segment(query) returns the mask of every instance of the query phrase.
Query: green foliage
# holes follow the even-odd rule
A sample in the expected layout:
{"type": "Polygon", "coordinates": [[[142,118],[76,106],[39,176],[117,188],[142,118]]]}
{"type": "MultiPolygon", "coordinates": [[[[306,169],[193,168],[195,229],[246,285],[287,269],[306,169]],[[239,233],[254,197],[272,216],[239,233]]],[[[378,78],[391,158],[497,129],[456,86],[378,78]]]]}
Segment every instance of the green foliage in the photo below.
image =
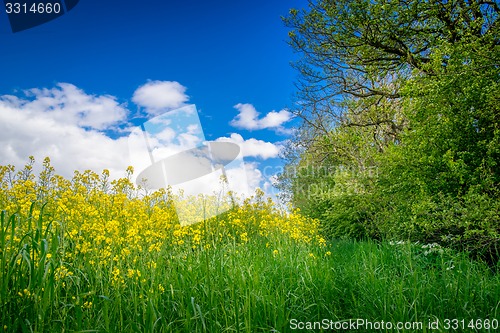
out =
{"type": "MultiPolygon", "coordinates": [[[[341,177],[336,172],[327,191],[312,196],[295,190],[294,184],[301,184],[303,177],[288,179],[294,203],[322,221],[324,229],[330,237],[408,239],[425,243],[434,242],[465,251],[494,265],[499,260],[500,220],[500,101],[498,94],[500,74],[499,6],[497,2],[431,1],[378,2],[368,1],[320,1],[310,2],[309,10],[292,11],[286,22],[292,29],[289,44],[304,56],[296,65],[301,77],[299,84],[300,107],[295,112],[304,118],[302,129],[308,136],[297,136],[295,146],[303,147],[300,158],[289,162],[337,170],[351,170],[341,177]],[[374,170],[370,176],[365,173],[367,169],[374,170]]],[[[307,184],[322,183],[321,177],[308,177],[307,184]]]]}
{"type": "Polygon", "coordinates": [[[405,108],[410,127],[402,136],[402,144],[391,147],[387,162],[381,164],[384,171],[379,184],[381,190],[388,188],[394,192],[399,207],[407,206],[403,203],[410,194],[413,198],[407,218],[412,221],[407,234],[412,240],[433,241],[470,251],[475,256],[482,256],[493,264],[498,258],[498,247],[500,222],[498,204],[500,186],[499,151],[499,106],[497,98],[499,71],[495,64],[500,57],[489,53],[490,46],[473,38],[465,44],[442,46],[436,57],[442,58],[442,52],[447,53],[447,64],[441,73],[432,76],[418,77],[411,81],[406,88],[405,108]]]}
{"type": "Polygon", "coordinates": [[[371,238],[372,239],[380,239],[379,227],[372,223],[373,218],[377,211],[371,196],[355,194],[352,195],[344,195],[328,198],[325,197],[317,199],[323,200],[323,204],[326,208],[321,215],[320,219],[322,223],[324,233],[336,238],[347,238],[359,240],[371,238]]]}

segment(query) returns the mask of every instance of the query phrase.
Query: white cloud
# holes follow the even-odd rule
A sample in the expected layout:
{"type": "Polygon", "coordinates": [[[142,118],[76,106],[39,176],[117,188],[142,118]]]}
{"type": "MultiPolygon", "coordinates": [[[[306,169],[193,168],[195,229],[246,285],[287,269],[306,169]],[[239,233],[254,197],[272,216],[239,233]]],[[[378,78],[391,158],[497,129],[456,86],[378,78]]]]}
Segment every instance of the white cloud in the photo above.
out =
{"type": "Polygon", "coordinates": [[[151,119],[144,123],[145,133],[138,127],[134,128],[129,135],[130,157],[133,165],[139,167],[138,170],[142,170],[150,166],[151,160],[158,161],[168,157],[199,146],[205,140],[196,109],[194,105],[189,105],[184,107],[169,111],[151,119]]]}
{"type": "Polygon", "coordinates": [[[176,132],[171,128],[169,127],[165,127],[162,131],[156,134],[155,135],[159,142],[168,142],[169,144],[174,140],[176,136],[176,132]]]}
{"type": "Polygon", "coordinates": [[[236,133],[232,133],[229,138],[225,137],[218,138],[218,139],[214,141],[227,142],[232,142],[240,146],[244,157],[258,157],[262,159],[267,159],[277,157],[280,151],[281,147],[270,142],[259,140],[252,138],[245,141],[241,135],[236,133]]]}
{"type": "MultiPolygon", "coordinates": [[[[109,129],[127,135],[131,129],[123,130],[128,126],[127,119],[128,111],[125,104],[120,104],[115,96],[90,94],[71,84],[59,83],[54,88],[33,89],[27,90],[17,96],[9,95],[0,95],[0,165],[13,164],[19,170],[28,160],[28,156],[33,155],[37,162],[35,173],[39,173],[41,162],[48,155],[58,174],[70,179],[76,170],[82,171],[88,169],[98,172],[108,168],[112,178],[122,177],[127,166],[131,164],[136,168],[135,176],[151,163],[147,148],[140,145],[132,145],[128,137],[110,137],[106,134],[109,129]],[[131,160],[131,156],[141,156],[141,163],[131,160]]],[[[220,138],[216,141],[227,141],[237,143],[241,148],[240,162],[227,164],[226,171],[234,192],[250,195],[265,179],[257,163],[243,163],[242,156],[266,159],[276,157],[280,150],[280,145],[252,138],[245,141],[241,135],[233,133],[227,138],[220,138]]],[[[149,141],[156,159],[199,145],[202,141],[200,124],[188,121],[189,117],[182,118],[179,114],[172,114],[173,119],[162,117],[163,131],[159,132],[149,141]],[[175,128],[175,121],[179,121],[180,125],[175,128]]],[[[197,184],[195,189],[206,188],[207,192],[211,187],[215,178],[207,177],[206,181],[197,184]]],[[[272,117],[265,118],[265,124],[276,124],[281,122],[272,117]]],[[[165,107],[176,103],[156,103],[155,105],[165,107]]],[[[149,82],[140,88],[151,86],[156,82],[149,82]]],[[[153,107],[153,105],[143,101],[143,106],[153,107]]],[[[134,94],[138,96],[144,97],[148,94],[134,94]]]]}
{"type": "Polygon", "coordinates": [[[174,109],[183,106],[185,102],[189,100],[189,97],[185,94],[186,88],[177,82],[173,81],[151,81],[139,87],[134,93],[132,98],[133,102],[140,106],[144,107],[149,114],[155,115],[165,111],[165,109],[174,109]]]}
{"type": "Polygon", "coordinates": [[[28,156],[34,156],[39,167],[44,157],[49,156],[57,173],[68,178],[72,177],[74,170],[82,170],[91,169],[98,172],[106,168],[116,177],[122,176],[128,164],[128,158],[126,140],[122,138],[112,139],[100,131],[104,129],[123,124],[126,119],[127,111],[124,106],[119,104],[114,97],[89,95],[73,85],[65,83],[60,83],[53,89],[33,89],[25,91],[26,97],[0,96],[0,161],[4,164],[12,164],[19,168],[27,162],[28,156]]]}
{"type": "Polygon", "coordinates": [[[244,104],[240,103],[234,106],[239,112],[239,113],[230,123],[232,126],[243,129],[251,130],[255,130],[269,128],[274,128],[278,129],[281,128],[282,124],[288,121],[292,118],[292,114],[286,110],[282,110],[278,112],[274,111],[270,112],[263,117],[259,119],[259,115],[260,115],[252,104],[244,104]]]}
{"type": "MultiPolygon", "coordinates": [[[[259,187],[261,182],[262,182],[263,178],[262,172],[258,169],[258,164],[254,162],[254,163],[245,162],[245,169],[244,171],[246,175],[247,179],[248,188],[249,192],[248,193],[249,195],[253,194],[258,187],[259,187]]],[[[235,178],[238,179],[238,177],[236,174],[235,178]]],[[[229,170],[228,172],[228,176],[230,174],[229,170]]],[[[237,192],[240,193],[242,192],[237,192]]]]}
{"type": "Polygon", "coordinates": [[[56,87],[51,89],[32,89],[24,91],[27,98],[23,99],[13,96],[1,96],[5,105],[22,109],[25,114],[31,114],[36,115],[43,111],[44,115],[57,123],[72,124],[82,127],[89,127],[93,129],[102,130],[122,121],[126,119],[127,111],[124,106],[119,104],[113,96],[105,95],[101,96],[89,95],[82,90],[71,84],[65,83],[58,83],[56,87]]]}

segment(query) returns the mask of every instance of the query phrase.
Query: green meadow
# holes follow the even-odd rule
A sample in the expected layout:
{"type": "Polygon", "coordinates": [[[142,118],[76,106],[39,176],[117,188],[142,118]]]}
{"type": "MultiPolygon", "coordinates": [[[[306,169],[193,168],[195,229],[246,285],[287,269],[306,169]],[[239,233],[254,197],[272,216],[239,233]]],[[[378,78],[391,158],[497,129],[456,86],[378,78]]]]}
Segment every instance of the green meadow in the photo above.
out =
{"type": "Polygon", "coordinates": [[[131,195],[134,186],[125,178],[102,187],[106,180],[106,172],[101,176],[88,172],[69,181],[53,176],[47,181],[20,178],[2,191],[2,203],[0,238],[0,314],[2,329],[6,332],[285,332],[298,331],[333,332],[357,323],[356,331],[411,332],[494,332],[500,317],[500,275],[485,264],[435,244],[337,240],[326,240],[321,235],[321,222],[303,217],[300,212],[285,212],[258,194],[218,217],[182,228],[175,220],[175,215],[166,193],[159,192],[139,198],[131,195]],[[438,331],[429,327],[439,321],[438,331]],[[458,324],[457,329],[444,329],[458,324]]]}

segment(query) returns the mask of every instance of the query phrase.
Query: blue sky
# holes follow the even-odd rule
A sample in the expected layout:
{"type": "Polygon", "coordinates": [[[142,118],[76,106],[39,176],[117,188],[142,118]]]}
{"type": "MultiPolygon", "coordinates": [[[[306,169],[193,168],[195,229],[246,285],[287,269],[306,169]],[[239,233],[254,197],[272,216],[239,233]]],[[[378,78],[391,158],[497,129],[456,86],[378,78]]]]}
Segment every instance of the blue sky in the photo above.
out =
{"type": "Polygon", "coordinates": [[[252,1],[226,0],[203,1],[197,0],[175,1],[106,1],[82,0],[73,10],[50,22],[22,32],[12,33],[5,12],[0,13],[0,143],[0,164],[23,165],[31,154],[39,160],[48,154],[59,173],[69,177],[74,169],[92,169],[99,171],[106,168],[118,174],[129,164],[125,156],[126,138],[134,125],[161,113],[188,104],[196,104],[205,139],[215,141],[231,140],[241,146],[250,186],[268,187],[269,176],[279,169],[281,162],[276,154],[294,123],[286,109],[292,106],[296,73],[289,64],[295,56],[287,43],[287,30],[280,19],[291,7],[302,8],[306,6],[306,0],[281,1],[257,0],[252,1]]]}

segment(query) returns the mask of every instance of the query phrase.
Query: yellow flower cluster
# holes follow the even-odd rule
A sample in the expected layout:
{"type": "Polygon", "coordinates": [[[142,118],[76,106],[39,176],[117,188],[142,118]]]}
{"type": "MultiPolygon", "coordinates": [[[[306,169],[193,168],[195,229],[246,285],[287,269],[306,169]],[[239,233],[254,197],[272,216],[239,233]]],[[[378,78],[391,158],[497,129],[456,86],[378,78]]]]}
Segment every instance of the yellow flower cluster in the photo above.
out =
{"type": "MultiPolygon", "coordinates": [[[[318,221],[306,218],[297,211],[288,212],[278,208],[272,200],[266,200],[261,190],[253,198],[237,199],[232,208],[210,220],[182,227],[177,220],[176,208],[181,207],[185,210],[198,198],[186,198],[174,194],[168,189],[162,189],[151,193],[131,182],[132,169],[127,170],[129,176],[113,181],[109,181],[109,173],[106,169],[99,175],[92,171],[76,172],[72,180],[67,180],[55,174],[49,159],[45,159],[43,171],[37,176],[32,173],[34,159],[19,173],[11,166],[0,166],[0,209],[6,221],[12,216],[28,223],[12,223],[13,232],[6,232],[2,250],[5,255],[12,253],[20,259],[19,252],[24,236],[37,230],[54,235],[61,244],[55,252],[45,254],[40,251],[32,251],[31,258],[39,265],[53,260],[57,267],[54,271],[55,279],[61,282],[72,276],[71,263],[78,260],[86,265],[103,267],[109,281],[116,285],[122,285],[128,281],[141,281],[141,271],[135,267],[156,268],[160,259],[163,265],[176,258],[184,259],[194,251],[202,251],[217,247],[221,244],[245,244],[258,240],[270,243],[275,235],[280,234],[295,242],[325,245],[325,240],[320,236],[318,221]],[[160,257],[159,253],[170,253],[173,248],[177,250],[171,258],[160,257]]],[[[164,287],[160,285],[155,287],[163,291],[164,287]]],[[[91,302],[84,307],[91,308],[91,302]]]]}

